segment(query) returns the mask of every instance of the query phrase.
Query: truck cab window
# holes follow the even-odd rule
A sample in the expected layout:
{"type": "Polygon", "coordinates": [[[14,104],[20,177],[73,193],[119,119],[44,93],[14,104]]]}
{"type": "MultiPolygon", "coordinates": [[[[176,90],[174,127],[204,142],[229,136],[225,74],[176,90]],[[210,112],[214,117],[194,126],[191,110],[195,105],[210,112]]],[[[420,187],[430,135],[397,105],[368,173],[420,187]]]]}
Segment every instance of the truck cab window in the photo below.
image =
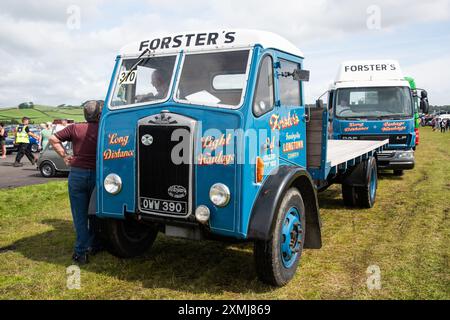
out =
{"type": "Polygon", "coordinates": [[[208,106],[228,106],[235,107],[240,105],[246,84],[248,62],[250,50],[240,50],[238,51],[232,51],[196,54],[186,54],[178,84],[175,100],[182,102],[208,106]]]}
{"type": "MultiPolygon", "coordinates": [[[[301,106],[300,95],[300,83],[292,79],[292,77],[279,77],[278,80],[279,84],[280,98],[281,105],[288,106],[301,106]]],[[[281,68],[279,73],[290,72],[300,67],[297,63],[290,62],[286,60],[280,60],[281,68]]]]}
{"type": "Polygon", "coordinates": [[[137,60],[138,59],[129,59],[123,60],[122,65],[118,73],[118,77],[113,97],[111,102],[111,106],[115,106],[130,105],[142,103],[153,103],[160,102],[167,99],[173,76],[172,76],[175,65],[176,56],[166,56],[162,57],[155,57],[137,60]]]}
{"type": "Polygon", "coordinates": [[[391,117],[407,117],[412,115],[413,111],[413,106],[410,92],[408,87],[375,87],[363,88],[343,88],[337,90],[336,103],[336,116],[343,118],[357,118],[361,117],[368,118],[391,117]]]}
{"type": "Polygon", "coordinates": [[[253,109],[254,115],[258,117],[268,112],[274,108],[274,93],[273,70],[273,61],[270,56],[266,56],[263,60],[260,67],[257,84],[255,96],[253,104],[253,109]]]}

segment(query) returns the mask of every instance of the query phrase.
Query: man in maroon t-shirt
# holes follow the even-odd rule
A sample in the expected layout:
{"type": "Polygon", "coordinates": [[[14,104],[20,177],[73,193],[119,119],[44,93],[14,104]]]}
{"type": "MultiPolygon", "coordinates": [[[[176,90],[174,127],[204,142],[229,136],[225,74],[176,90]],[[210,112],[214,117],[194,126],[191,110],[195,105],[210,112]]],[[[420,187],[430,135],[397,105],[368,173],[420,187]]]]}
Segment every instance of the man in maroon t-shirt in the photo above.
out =
{"type": "Polygon", "coordinates": [[[93,227],[88,215],[88,211],[91,195],[95,187],[96,177],[96,153],[98,133],[98,123],[103,105],[103,101],[89,101],[84,104],[84,115],[87,122],[73,124],[58,132],[51,136],[49,140],[54,149],[64,160],[67,165],[71,167],[68,181],[69,195],[73,219],[76,232],[76,241],[74,253],[72,257],[73,261],[80,264],[84,264],[88,262],[88,253],[94,253],[101,249],[96,245],[93,227]],[[73,155],[67,154],[61,142],[71,141],[73,146],[73,155]]]}

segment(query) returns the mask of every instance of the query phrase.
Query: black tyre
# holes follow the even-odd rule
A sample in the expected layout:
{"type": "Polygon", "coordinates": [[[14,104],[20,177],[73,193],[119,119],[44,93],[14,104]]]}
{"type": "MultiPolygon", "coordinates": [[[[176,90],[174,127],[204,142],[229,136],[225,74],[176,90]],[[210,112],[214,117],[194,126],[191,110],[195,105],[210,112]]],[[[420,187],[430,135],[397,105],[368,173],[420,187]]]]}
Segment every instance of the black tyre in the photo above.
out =
{"type": "Polygon", "coordinates": [[[110,253],[121,258],[132,258],[143,254],[149,249],[155,240],[158,232],[156,229],[129,219],[124,220],[108,219],[102,219],[101,228],[101,238],[105,243],[106,247],[110,253]]]}
{"type": "Polygon", "coordinates": [[[402,176],[404,175],[404,171],[402,170],[394,170],[394,176],[402,176]]]}
{"type": "Polygon", "coordinates": [[[344,203],[345,206],[352,207],[356,206],[356,194],[355,187],[354,187],[350,185],[342,184],[342,195],[344,203]]]}
{"type": "Polygon", "coordinates": [[[45,162],[41,164],[39,168],[41,175],[46,178],[54,177],[56,174],[56,169],[52,163],[48,162],[45,162]]]}
{"type": "Polygon", "coordinates": [[[256,269],[259,279],[265,283],[275,286],[282,286],[288,283],[292,279],[296,272],[303,249],[305,233],[305,207],[300,192],[295,188],[291,188],[285,194],[280,204],[276,217],[272,238],[267,241],[255,240],[254,249],[254,253],[256,269]]]}
{"type": "Polygon", "coordinates": [[[376,196],[376,192],[378,183],[376,158],[372,158],[367,161],[368,178],[367,181],[367,185],[363,187],[355,187],[357,198],[357,203],[359,207],[366,208],[372,208],[375,202],[376,196]]]}

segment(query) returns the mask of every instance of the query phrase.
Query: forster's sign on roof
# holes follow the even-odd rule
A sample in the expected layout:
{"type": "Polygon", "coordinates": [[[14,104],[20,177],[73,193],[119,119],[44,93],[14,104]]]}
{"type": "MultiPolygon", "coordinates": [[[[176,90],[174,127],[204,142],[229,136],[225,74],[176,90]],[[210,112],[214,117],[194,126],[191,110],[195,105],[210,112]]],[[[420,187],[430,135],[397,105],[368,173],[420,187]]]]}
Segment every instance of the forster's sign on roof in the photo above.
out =
{"type": "Polygon", "coordinates": [[[223,32],[221,33],[215,32],[193,33],[181,34],[173,36],[157,37],[153,38],[150,40],[144,40],[140,42],[139,51],[146,49],[155,50],[186,48],[212,46],[231,44],[235,42],[236,38],[236,32],[229,31],[231,32],[223,32]]]}
{"type": "Polygon", "coordinates": [[[336,79],[336,83],[348,81],[378,81],[382,80],[386,81],[395,80],[404,80],[404,77],[398,62],[394,60],[369,60],[365,61],[347,61],[342,63],[336,79]]]}
{"type": "Polygon", "coordinates": [[[121,49],[120,55],[137,55],[146,50],[156,53],[170,53],[182,51],[198,51],[220,49],[249,48],[260,44],[264,49],[271,48],[276,49],[298,56],[303,57],[303,53],[294,45],[290,42],[282,37],[270,32],[253,30],[238,30],[219,30],[211,31],[189,32],[170,34],[154,35],[136,42],[127,45],[121,49]]]}

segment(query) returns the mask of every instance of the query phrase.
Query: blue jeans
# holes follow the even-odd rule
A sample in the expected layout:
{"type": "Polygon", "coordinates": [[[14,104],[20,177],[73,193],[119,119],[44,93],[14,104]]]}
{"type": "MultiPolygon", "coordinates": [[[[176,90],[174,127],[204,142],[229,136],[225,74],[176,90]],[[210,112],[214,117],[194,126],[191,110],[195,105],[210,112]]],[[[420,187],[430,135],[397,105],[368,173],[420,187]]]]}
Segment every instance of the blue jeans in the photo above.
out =
{"type": "Polygon", "coordinates": [[[92,247],[94,243],[94,231],[92,226],[89,222],[88,213],[89,204],[92,193],[95,187],[96,179],[96,174],[95,169],[85,169],[72,167],[70,171],[68,182],[69,195],[73,219],[76,235],[75,253],[82,255],[86,253],[88,249],[92,247]]]}

